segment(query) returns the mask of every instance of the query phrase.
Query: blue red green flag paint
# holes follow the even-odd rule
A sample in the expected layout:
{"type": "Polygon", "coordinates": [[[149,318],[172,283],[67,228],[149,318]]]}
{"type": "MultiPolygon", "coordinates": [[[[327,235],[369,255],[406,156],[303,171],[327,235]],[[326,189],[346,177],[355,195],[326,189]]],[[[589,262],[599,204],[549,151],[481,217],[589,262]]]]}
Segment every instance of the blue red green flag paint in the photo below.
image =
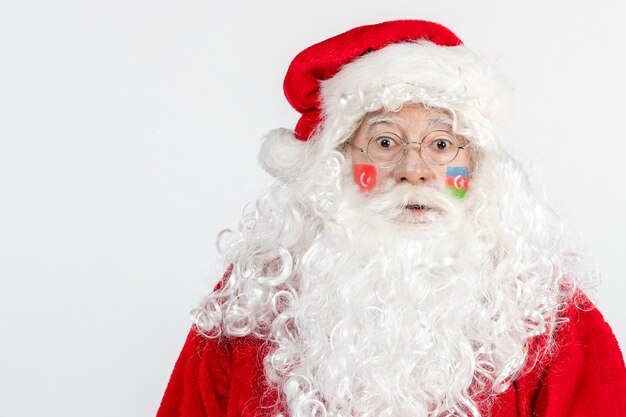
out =
{"type": "Polygon", "coordinates": [[[448,167],[446,174],[446,186],[453,196],[460,199],[464,198],[467,192],[468,186],[468,182],[469,168],[465,167],[448,167]]]}

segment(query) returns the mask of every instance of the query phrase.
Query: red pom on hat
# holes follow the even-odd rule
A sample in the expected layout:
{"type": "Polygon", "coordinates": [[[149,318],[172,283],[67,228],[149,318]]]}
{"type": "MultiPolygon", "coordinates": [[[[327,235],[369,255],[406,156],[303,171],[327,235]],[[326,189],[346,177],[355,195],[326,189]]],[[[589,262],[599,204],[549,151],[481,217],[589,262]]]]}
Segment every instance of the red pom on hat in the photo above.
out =
{"type": "Polygon", "coordinates": [[[360,26],[311,46],[298,54],[291,63],[284,80],[284,92],[287,99],[294,109],[302,114],[295,128],[295,133],[297,138],[304,141],[308,140],[321,121],[320,96],[320,82],[331,78],[340,70],[342,66],[367,53],[381,49],[390,44],[422,40],[426,40],[441,46],[455,46],[462,45],[462,41],[451,31],[442,25],[433,22],[418,20],[397,20],[372,25],[360,26]]]}

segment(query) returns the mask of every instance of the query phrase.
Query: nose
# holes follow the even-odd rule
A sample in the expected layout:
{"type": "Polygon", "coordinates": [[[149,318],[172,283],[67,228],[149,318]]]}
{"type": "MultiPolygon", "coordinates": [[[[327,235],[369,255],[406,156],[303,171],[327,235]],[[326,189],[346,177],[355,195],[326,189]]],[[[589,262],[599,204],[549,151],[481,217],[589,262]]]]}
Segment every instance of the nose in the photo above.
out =
{"type": "Polygon", "coordinates": [[[394,172],[394,178],[397,183],[407,182],[413,185],[418,185],[425,184],[434,179],[435,174],[431,166],[424,161],[421,156],[418,145],[413,144],[407,147],[407,153],[401,162],[396,168],[394,172]]]}

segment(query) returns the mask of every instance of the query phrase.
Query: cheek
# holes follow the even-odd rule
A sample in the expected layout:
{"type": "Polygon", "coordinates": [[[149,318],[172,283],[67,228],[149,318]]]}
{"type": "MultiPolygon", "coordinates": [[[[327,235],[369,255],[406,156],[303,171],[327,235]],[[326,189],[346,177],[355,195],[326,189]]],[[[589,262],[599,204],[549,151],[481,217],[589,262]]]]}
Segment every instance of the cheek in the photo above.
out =
{"type": "Polygon", "coordinates": [[[465,166],[453,166],[447,167],[446,176],[446,187],[451,194],[455,197],[460,199],[464,198],[467,192],[468,187],[469,175],[469,167],[465,166]]]}
{"type": "Polygon", "coordinates": [[[358,149],[354,148],[351,148],[350,153],[351,160],[356,164],[365,164],[370,163],[370,161],[366,153],[362,152],[358,149]]]}
{"type": "Polygon", "coordinates": [[[386,187],[389,186],[390,181],[394,181],[394,177],[393,170],[378,167],[370,163],[359,163],[353,162],[353,180],[360,190],[365,191],[373,190],[382,186],[386,187]]]}
{"type": "Polygon", "coordinates": [[[461,150],[459,154],[456,159],[452,162],[452,165],[459,166],[467,167],[471,170],[473,167],[471,150],[466,148],[465,150],[461,150]]]}
{"type": "Polygon", "coordinates": [[[377,170],[376,166],[369,164],[353,164],[353,176],[354,180],[358,187],[362,190],[370,190],[376,187],[377,181],[377,170]]]}

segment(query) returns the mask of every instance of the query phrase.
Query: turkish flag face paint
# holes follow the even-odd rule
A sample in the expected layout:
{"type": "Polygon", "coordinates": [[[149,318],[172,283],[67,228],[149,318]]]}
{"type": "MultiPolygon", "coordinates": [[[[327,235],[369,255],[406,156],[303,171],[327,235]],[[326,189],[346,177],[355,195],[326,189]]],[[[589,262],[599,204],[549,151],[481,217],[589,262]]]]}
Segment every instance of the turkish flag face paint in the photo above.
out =
{"type": "Polygon", "coordinates": [[[450,191],[452,195],[460,199],[464,198],[467,192],[468,186],[468,182],[469,168],[465,167],[448,167],[446,174],[446,188],[450,191]]]}
{"type": "Polygon", "coordinates": [[[361,190],[370,190],[376,186],[376,181],[377,171],[375,165],[365,164],[354,164],[353,168],[354,180],[355,182],[361,190]]]}

